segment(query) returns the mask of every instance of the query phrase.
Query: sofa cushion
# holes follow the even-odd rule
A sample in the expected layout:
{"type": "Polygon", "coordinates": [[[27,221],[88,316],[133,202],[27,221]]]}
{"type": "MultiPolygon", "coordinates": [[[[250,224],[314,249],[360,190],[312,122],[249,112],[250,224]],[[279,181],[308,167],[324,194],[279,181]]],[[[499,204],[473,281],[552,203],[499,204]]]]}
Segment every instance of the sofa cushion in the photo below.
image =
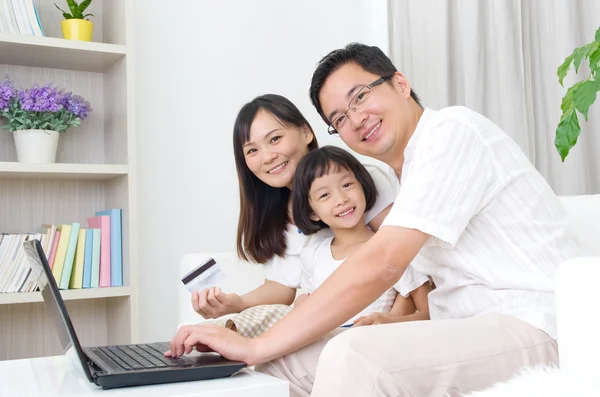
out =
{"type": "Polygon", "coordinates": [[[582,250],[582,255],[600,255],[600,194],[595,195],[558,196],[566,210],[569,221],[569,229],[578,241],[582,250]]]}

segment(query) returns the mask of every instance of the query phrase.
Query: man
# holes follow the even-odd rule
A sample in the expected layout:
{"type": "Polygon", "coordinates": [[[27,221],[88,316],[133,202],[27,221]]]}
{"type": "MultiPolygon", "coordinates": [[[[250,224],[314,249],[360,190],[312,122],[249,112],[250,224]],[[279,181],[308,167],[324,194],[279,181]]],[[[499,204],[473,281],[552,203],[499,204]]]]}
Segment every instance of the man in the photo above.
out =
{"type": "Polygon", "coordinates": [[[428,396],[453,395],[483,388],[508,377],[522,366],[557,363],[557,352],[553,278],[559,264],[575,255],[576,245],[566,232],[564,211],[552,190],[512,140],[501,129],[486,118],[466,108],[454,107],[436,111],[422,108],[408,81],[378,48],[353,43],[322,58],[313,76],[310,92],[312,102],[333,133],[338,133],[345,143],[356,152],[381,160],[392,166],[402,181],[400,194],[379,231],[298,308],[262,336],[250,341],[225,330],[196,326],[182,328],[173,339],[171,355],[178,355],[193,348],[213,349],[227,357],[255,364],[270,362],[264,366],[265,371],[290,380],[293,395],[308,395],[319,396],[428,396]],[[413,266],[433,279],[437,287],[429,296],[431,321],[389,324],[348,330],[333,338],[321,353],[317,369],[314,364],[324,345],[323,340],[308,346],[368,305],[396,282],[417,254],[413,266]]]}

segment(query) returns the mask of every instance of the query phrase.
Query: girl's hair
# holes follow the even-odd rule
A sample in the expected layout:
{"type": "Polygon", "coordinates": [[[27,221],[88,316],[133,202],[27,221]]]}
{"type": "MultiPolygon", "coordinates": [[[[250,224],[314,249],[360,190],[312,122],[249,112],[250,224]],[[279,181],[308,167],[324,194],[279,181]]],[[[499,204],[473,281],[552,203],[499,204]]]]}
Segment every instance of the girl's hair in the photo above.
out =
{"type": "Polygon", "coordinates": [[[285,97],[273,94],[266,94],[256,98],[242,107],[235,121],[233,136],[234,153],[239,184],[240,198],[240,212],[237,233],[237,253],[240,258],[258,263],[265,263],[275,255],[283,256],[286,250],[285,228],[288,222],[288,204],[291,192],[286,188],[277,188],[267,185],[251,172],[246,163],[243,148],[250,138],[250,128],[256,116],[260,110],[264,110],[276,118],[283,127],[307,127],[313,134],[313,138],[307,147],[310,151],[318,148],[318,143],[310,124],[295,105],[285,97]]]}
{"type": "Polygon", "coordinates": [[[352,172],[362,187],[366,201],[365,211],[370,210],[375,204],[377,193],[375,184],[370,174],[360,162],[348,152],[335,146],[325,146],[319,149],[314,150],[302,158],[297,167],[294,179],[292,192],[293,216],[295,224],[303,234],[309,235],[329,226],[325,222],[312,220],[310,216],[314,213],[310,205],[309,195],[310,189],[315,179],[327,174],[332,170],[339,171],[343,169],[352,172]]]}

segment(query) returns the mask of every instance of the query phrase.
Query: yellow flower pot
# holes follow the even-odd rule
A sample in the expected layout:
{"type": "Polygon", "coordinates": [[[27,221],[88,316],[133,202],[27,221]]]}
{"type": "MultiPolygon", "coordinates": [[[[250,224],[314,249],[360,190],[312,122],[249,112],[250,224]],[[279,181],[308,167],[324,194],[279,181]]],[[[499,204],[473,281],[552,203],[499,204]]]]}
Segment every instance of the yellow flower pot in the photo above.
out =
{"type": "Polygon", "coordinates": [[[91,21],[80,19],[66,19],[61,22],[61,25],[64,38],[70,40],[91,41],[92,37],[93,28],[93,24],[91,21]]]}

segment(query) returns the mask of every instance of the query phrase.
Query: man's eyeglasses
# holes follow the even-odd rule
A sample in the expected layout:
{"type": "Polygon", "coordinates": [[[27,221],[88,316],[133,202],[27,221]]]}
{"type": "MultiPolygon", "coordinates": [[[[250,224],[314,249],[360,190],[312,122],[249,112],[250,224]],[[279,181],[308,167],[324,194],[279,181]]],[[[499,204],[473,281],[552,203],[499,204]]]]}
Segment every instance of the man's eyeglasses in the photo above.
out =
{"type": "Polygon", "coordinates": [[[336,117],[334,119],[328,127],[328,134],[333,135],[337,134],[350,125],[347,114],[351,110],[355,112],[360,111],[364,105],[368,102],[371,92],[373,88],[392,78],[394,74],[377,79],[377,80],[372,83],[361,88],[354,96],[350,102],[347,110],[336,117]]]}

